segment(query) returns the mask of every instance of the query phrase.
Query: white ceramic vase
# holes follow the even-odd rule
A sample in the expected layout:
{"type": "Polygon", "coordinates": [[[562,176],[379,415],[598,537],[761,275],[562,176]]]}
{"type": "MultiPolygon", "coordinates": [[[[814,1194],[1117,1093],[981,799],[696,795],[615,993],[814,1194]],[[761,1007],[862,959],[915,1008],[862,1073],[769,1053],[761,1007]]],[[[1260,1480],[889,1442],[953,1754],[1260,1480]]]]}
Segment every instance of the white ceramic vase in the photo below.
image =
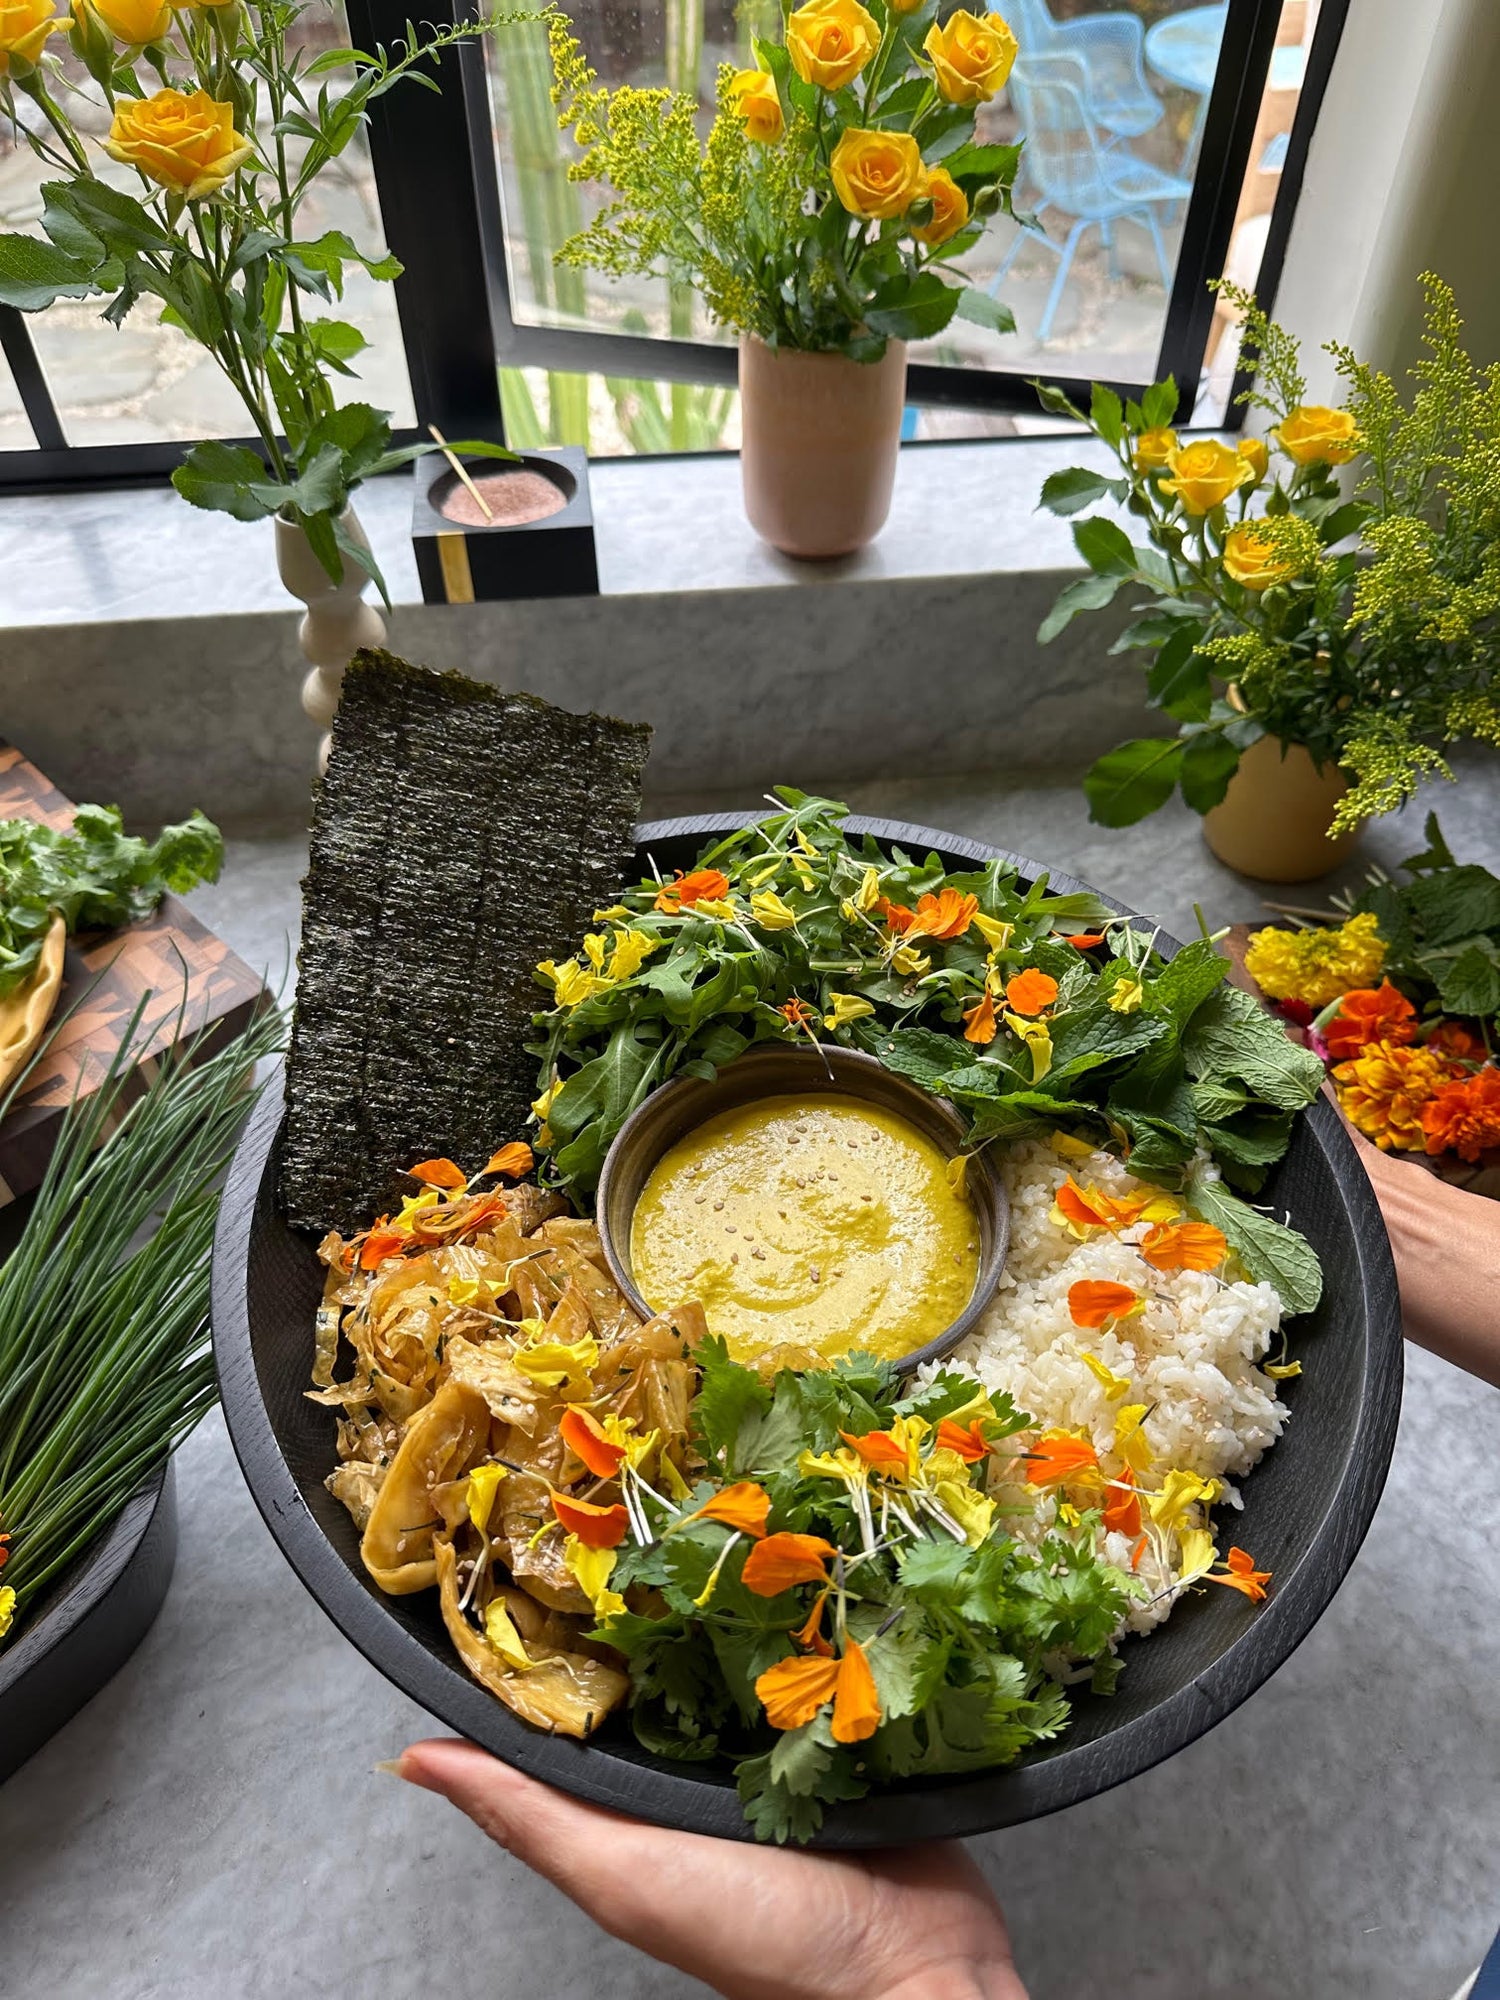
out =
{"type": "MultiPolygon", "coordinates": [[[[302,683],[301,700],[305,713],[325,732],[319,747],[319,772],[325,770],[330,746],[329,731],[339,698],[344,671],[354,652],[362,647],[380,647],[386,639],[386,625],[378,609],[364,601],[363,592],[372,579],[346,556],[342,581],[334,584],[313,551],[301,526],[278,517],[274,522],[278,572],[288,591],[308,606],[299,626],[299,645],[312,666],[302,683]]],[[[346,536],[364,548],[370,546],[352,505],[339,521],[346,536]]]]}

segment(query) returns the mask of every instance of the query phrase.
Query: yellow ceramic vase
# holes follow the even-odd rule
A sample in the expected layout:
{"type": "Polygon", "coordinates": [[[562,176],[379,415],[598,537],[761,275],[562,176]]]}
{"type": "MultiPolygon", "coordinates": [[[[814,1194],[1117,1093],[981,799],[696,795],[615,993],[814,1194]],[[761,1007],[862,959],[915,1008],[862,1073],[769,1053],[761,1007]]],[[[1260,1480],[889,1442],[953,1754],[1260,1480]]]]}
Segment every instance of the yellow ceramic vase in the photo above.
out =
{"type": "Polygon", "coordinates": [[[1360,838],[1358,829],[1330,838],[1327,830],[1337,806],[1350,787],[1342,772],[1332,764],[1319,769],[1306,749],[1267,735],[1254,742],[1243,754],[1222,802],[1204,816],[1204,837],[1214,856],[1241,874],[1270,883],[1303,883],[1328,873],[1352,852],[1360,838]]]}

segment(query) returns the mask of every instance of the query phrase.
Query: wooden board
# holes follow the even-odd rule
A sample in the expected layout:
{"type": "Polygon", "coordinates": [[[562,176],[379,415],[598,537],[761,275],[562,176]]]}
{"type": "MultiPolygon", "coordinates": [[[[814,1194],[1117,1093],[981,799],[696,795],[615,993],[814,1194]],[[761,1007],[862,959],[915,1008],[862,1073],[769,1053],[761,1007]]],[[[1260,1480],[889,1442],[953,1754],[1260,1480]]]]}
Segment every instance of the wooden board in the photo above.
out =
{"type": "MultiPolygon", "coordinates": [[[[54,1024],[61,1023],[0,1125],[0,1207],[37,1187],[44,1173],[63,1112],[75,1094],[85,1096],[98,1088],[144,995],[151,994],[138,1041],[140,1056],[136,1076],[143,1085],[152,1062],[172,1047],[207,1030],[215,1048],[245,1026],[264,997],[263,981],[170,894],[150,919],[115,931],[82,935],[69,941],[54,1024]]],[[[72,825],[73,804],[14,747],[0,743],[0,817],[33,819],[65,831],[72,825]]]]}

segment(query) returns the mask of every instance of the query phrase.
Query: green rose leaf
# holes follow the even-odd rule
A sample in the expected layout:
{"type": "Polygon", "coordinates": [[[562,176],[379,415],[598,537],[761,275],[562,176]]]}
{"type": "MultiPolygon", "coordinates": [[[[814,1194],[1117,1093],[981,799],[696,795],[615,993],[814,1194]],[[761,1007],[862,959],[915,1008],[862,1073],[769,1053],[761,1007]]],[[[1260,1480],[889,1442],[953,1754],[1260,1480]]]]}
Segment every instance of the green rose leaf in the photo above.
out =
{"type": "Polygon", "coordinates": [[[1090,806],[1090,819],[1096,824],[1112,827],[1131,825],[1164,805],[1176,784],[1185,747],[1180,738],[1138,739],[1122,744],[1095,762],[1084,779],[1084,790],[1090,806]]]}
{"type": "Polygon", "coordinates": [[[1014,331],[1015,321],[1011,309],[978,287],[967,286],[958,293],[957,316],[991,331],[1002,333],[1014,331]]]}
{"type": "Polygon", "coordinates": [[[1037,635],[1039,643],[1046,644],[1056,637],[1078,612],[1103,608],[1109,605],[1126,578],[1122,576],[1108,576],[1090,575],[1065,586],[1039,627],[1037,635]]]}
{"type": "Polygon", "coordinates": [[[1126,577],[1135,573],[1138,567],[1137,554],[1127,535],[1117,524],[1103,517],[1094,517],[1073,525],[1073,538],[1079,553],[1092,570],[1101,575],[1126,577]]]}
{"type": "Polygon", "coordinates": [[[1180,775],[1181,790],[1185,801],[1194,812],[1205,813],[1221,802],[1240,761],[1240,750],[1219,731],[1208,730],[1189,738],[1184,752],[1180,775]]]}
{"type": "Polygon", "coordinates": [[[1199,628],[1178,623],[1173,628],[1148,672],[1147,681],[1148,702],[1181,722],[1206,722],[1211,714],[1213,697],[1208,659],[1195,651],[1199,628]]]}
{"type": "Polygon", "coordinates": [[[1071,515],[1107,496],[1123,502],[1127,492],[1126,482],[1112,480],[1088,469],[1075,467],[1058,471],[1048,476],[1043,485],[1039,505],[1060,516],[1071,515]]]}
{"type": "Polygon", "coordinates": [[[0,236],[0,303],[27,312],[42,310],[61,297],[82,298],[102,290],[93,277],[99,260],[80,258],[50,242],[21,235],[0,236]]]}

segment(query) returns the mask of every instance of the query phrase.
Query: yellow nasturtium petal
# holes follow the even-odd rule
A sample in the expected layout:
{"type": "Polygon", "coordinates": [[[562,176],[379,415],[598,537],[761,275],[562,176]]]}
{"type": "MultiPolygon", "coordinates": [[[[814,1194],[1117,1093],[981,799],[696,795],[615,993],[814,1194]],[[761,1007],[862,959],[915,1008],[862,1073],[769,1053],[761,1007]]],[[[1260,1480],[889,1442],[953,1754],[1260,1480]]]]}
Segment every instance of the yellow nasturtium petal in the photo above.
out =
{"type": "Polygon", "coordinates": [[[893,969],[903,977],[920,976],[931,970],[931,958],[922,953],[914,946],[902,945],[893,952],[890,961],[893,969]]]}
{"type": "Polygon", "coordinates": [[[1040,1082],[1049,1072],[1052,1065],[1053,1046],[1046,1024],[1040,1020],[1023,1017],[1008,1010],[1003,1015],[1006,1024],[1024,1042],[1030,1053],[1032,1064],[1032,1083],[1040,1082]]]}
{"type": "Polygon", "coordinates": [[[466,1490],[466,1501],[470,1519],[475,1528],[482,1533],[486,1531],[498,1486],[507,1475],[507,1468],[498,1462],[478,1466],[469,1474],[466,1490]]]}
{"type": "Polygon", "coordinates": [[[590,1548],[575,1535],[571,1534],[565,1539],[563,1555],[564,1565],[573,1576],[588,1599],[597,1608],[601,1595],[605,1592],[617,1561],[617,1550],[606,1548],[590,1548]]]}
{"type": "Polygon", "coordinates": [[[618,983],[633,976],[649,956],[661,947],[663,941],[637,928],[628,928],[616,934],[606,976],[611,983],[618,983]]]}
{"type": "Polygon", "coordinates": [[[1110,1009],[1121,1014],[1127,1014],[1140,1010],[1144,997],[1142,981],[1134,979],[1126,979],[1115,983],[1108,996],[1107,1004],[1110,1009]]]}
{"type": "Polygon", "coordinates": [[[1175,1469],[1168,1472],[1160,1491],[1142,1495],[1152,1518],[1158,1527],[1170,1531],[1179,1529],[1189,1509],[1199,1503],[1211,1504],[1218,1492],[1217,1481],[1204,1479],[1189,1471],[1175,1469]]]}
{"type": "Polygon", "coordinates": [[[0,1639],[3,1639],[9,1630],[13,1619],[16,1600],[16,1592],[11,1586],[0,1587],[0,1639]]]}
{"type": "Polygon", "coordinates": [[[484,1616],[486,1639],[510,1668],[523,1672],[534,1665],[503,1598],[496,1596],[486,1608],[484,1616]]]}
{"type": "Polygon", "coordinates": [[[1104,1389],[1108,1400],[1117,1401],[1129,1391],[1131,1384],[1130,1378],[1116,1374],[1097,1356],[1087,1351],[1081,1351],[1081,1357],[1085,1365],[1104,1389]]]}
{"type": "Polygon", "coordinates": [[[777,932],[795,928],[797,921],[796,912],[774,891],[766,890],[751,895],[750,904],[752,916],[759,928],[772,932],[777,932]]]}
{"type": "Polygon", "coordinates": [[[830,991],[831,1011],[824,1016],[824,1024],[831,1032],[853,1021],[872,1014],[875,1010],[872,1002],[862,996],[830,991]]]}
{"type": "Polygon", "coordinates": [[[865,869],[858,889],[852,899],[853,905],[857,911],[863,914],[872,910],[880,897],[880,871],[873,865],[868,865],[865,869]]]}
{"type": "Polygon", "coordinates": [[[1178,1534],[1179,1564],[1177,1575],[1179,1582],[1185,1584],[1207,1573],[1215,1561],[1217,1553],[1212,1535],[1206,1529],[1185,1529],[1178,1534]]]}
{"type": "Polygon", "coordinates": [[[1122,1406],[1115,1415],[1115,1450],[1138,1478],[1149,1475],[1153,1469],[1154,1459],[1144,1434],[1143,1426],[1149,1405],[1141,1403],[1122,1406]]]}
{"type": "Polygon", "coordinates": [[[1263,1372],[1275,1380],[1281,1381],[1296,1378],[1302,1374],[1302,1365],[1299,1360],[1282,1364],[1265,1364],[1263,1372]]]}
{"type": "Polygon", "coordinates": [[[1009,944],[1014,928],[1012,923],[993,918],[982,912],[976,912],[971,919],[972,925],[984,939],[991,952],[1003,949],[1009,944]]]}
{"type": "Polygon", "coordinates": [[[561,1078],[554,1078],[540,1096],[532,1102],[531,1109],[539,1121],[545,1122],[552,1105],[563,1086],[561,1078]]]}
{"type": "Polygon", "coordinates": [[[568,1344],[552,1341],[539,1341],[530,1346],[518,1348],[512,1358],[513,1364],[539,1386],[558,1388],[567,1385],[587,1384],[589,1374],[598,1363],[600,1348],[594,1336],[585,1336],[578,1341],[568,1344]]]}
{"type": "Polygon", "coordinates": [[[1089,1158],[1095,1149],[1090,1142],[1059,1130],[1054,1130],[1051,1136],[1051,1144],[1054,1150],[1065,1158],[1076,1159],[1089,1158]]]}
{"type": "Polygon", "coordinates": [[[481,1287],[478,1279],[455,1276],[449,1279],[447,1290],[449,1302],[456,1307],[462,1307],[474,1304],[480,1294],[481,1287]]]}
{"type": "Polygon", "coordinates": [[[939,1503],[964,1532],[968,1546],[978,1548],[988,1537],[996,1509],[996,1502],[971,1486],[966,1480],[942,1479],[937,1482],[935,1490],[939,1503]]]}

